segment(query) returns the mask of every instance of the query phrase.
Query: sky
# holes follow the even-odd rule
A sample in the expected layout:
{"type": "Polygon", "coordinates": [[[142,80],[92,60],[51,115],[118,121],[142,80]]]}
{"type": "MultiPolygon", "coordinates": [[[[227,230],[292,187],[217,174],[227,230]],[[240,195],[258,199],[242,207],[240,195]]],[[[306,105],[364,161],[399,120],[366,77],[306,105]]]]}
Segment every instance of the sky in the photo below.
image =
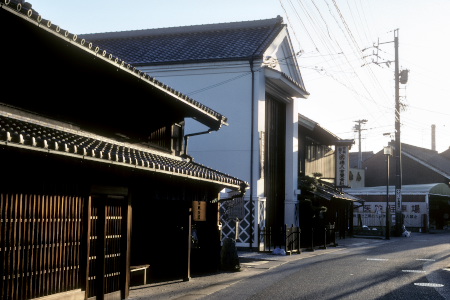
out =
{"type": "Polygon", "coordinates": [[[316,122],[342,139],[356,139],[351,152],[359,151],[359,137],[355,127],[357,121],[368,120],[361,125],[361,150],[379,152],[394,137],[395,127],[395,58],[394,35],[398,37],[398,63],[401,70],[409,70],[408,83],[400,85],[401,120],[401,142],[431,150],[431,140],[432,124],[436,129],[436,151],[441,152],[450,148],[450,106],[448,102],[450,89],[450,60],[448,56],[450,29],[450,0],[239,0],[218,1],[214,0],[136,0],[132,1],[102,0],[57,1],[53,0],[28,0],[42,16],[70,32],[78,34],[181,26],[267,19],[280,15],[287,24],[305,86],[310,95],[307,99],[300,99],[299,112],[316,122]]]}

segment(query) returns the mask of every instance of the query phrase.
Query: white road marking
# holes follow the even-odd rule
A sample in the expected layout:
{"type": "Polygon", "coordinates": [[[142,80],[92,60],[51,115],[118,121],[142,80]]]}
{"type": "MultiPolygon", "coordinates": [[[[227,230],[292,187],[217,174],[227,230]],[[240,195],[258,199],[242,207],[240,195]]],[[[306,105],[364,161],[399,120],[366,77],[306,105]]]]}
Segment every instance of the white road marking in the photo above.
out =
{"type": "Polygon", "coordinates": [[[422,261],[435,261],[435,259],[417,259],[415,260],[422,261]]]}
{"type": "Polygon", "coordinates": [[[443,284],[431,283],[415,283],[413,284],[417,286],[432,287],[444,287],[444,285],[443,284]]]}
{"type": "Polygon", "coordinates": [[[367,260],[372,261],[388,261],[388,259],[376,258],[367,258],[367,260]]]}
{"type": "Polygon", "coordinates": [[[402,272],[417,273],[426,273],[426,271],[420,270],[402,270],[402,272]]]}
{"type": "Polygon", "coordinates": [[[360,242],[362,243],[355,243],[351,245],[353,246],[357,246],[366,245],[369,243],[365,242],[360,242]]]}

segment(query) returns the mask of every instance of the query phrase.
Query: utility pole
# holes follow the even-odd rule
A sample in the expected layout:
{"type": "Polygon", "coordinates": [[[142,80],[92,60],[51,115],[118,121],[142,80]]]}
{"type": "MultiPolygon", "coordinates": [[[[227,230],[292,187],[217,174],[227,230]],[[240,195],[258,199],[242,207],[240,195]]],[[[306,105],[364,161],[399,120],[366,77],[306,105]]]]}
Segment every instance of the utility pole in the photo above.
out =
{"type": "Polygon", "coordinates": [[[366,119],[362,119],[362,120],[353,121],[357,123],[354,128],[356,132],[357,131],[358,131],[359,145],[359,154],[358,165],[358,169],[362,169],[362,158],[361,135],[361,131],[366,129],[362,129],[361,125],[366,123],[367,121],[366,119]]]}
{"type": "MultiPolygon", "coordinates": [[[[408,80],[408,74],[409,70],[406,69],[399,72],[399,46],[398,29],[394,29],[394,35],[395,61],[395,138],[394,145],[396,170],[395,177],[395,210],[396,220],[395,233],[398,237],[402,235],[404,221],[402,211],[402,160],[401,137],[401,131],[400,112],[401,108],[399,92],[400,84],[406,84],[408,80]]],[[[380,66],[384,64],[389,67],[389,66],[392,61],[378,61],[379,58],[378,53],[379,45],[383,44],[392,43],[392,41],[382,43],[378,42],[374,47],[378,50],[372,54],[377,58],[371,62],[380,66]]],[[[361,50],[364,51],[370,49],[368,48],[361,50]]]]}
{"type": "Polygon", "coordinates": [[[402,232],[403,225],[402,202],[402,165],[401,134],[400,111],[400,107],[399,86],[400,82],[399,61],[399,51],[398,28],[394,32],[395,61],[395,150],[396,172],[395,190],[396,208],[396,232],[397,236],[401,236],[402,232]]]}

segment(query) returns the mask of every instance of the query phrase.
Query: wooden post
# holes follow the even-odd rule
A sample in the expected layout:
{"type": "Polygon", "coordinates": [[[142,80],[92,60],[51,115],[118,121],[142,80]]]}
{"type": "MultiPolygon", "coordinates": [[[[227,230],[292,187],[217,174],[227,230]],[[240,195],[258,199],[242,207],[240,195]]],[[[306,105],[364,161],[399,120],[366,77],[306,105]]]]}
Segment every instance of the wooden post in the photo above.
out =
{"type": "Polygon", "coordinates": [[[90,246],[91,224],[91,219],[92,201],[91,196],[88,196],[85,205],[85,217],[84,222],[86,230],[85,237],[84,239],[86,244],[85,245],[83,252],[83,256],[84,260],[83,269],[85,289],[85,299],[89,299],[88,298],[90,292],[89,287],[89,264],[90,246]]]}
{"type": "Polygon", "coordinates": [[[187,233],[187,245],[186,250],[187,248],[186,259],[187,259],[186,264],[186,268],[185,272],[186,272],[184,276],[183,281],[190,281],[191,278],[190,273],[190,266],[191,246],[191,224],[192,208],[189,208],[188,214],[187,225],[187,230],[184,231],[187,233]]]}
{"type": "Polygon", "coordinates": [[[95,272],[96,274],[96,290],[95,295],[97,300],[104,300],[105,282],[105,248],[106,238],[105,234],[106,226],[106,203],[97,198],[94,205],[98,207],[97,239],[96,259],[96,264],[97,264],[95,272]]]}
{"type": "Polygon", "coordinates": [[[129,196],[127,205],[126,210],[123,215],[125,219],[122,224],[122,232],[125,236],[122,239],[122,248],[125,253],[123,261],[124,266],[120,269],[125,271],[125,274],[122,274],[121,279],[121,288],[120,286],[121,294],[121,298],[126,300],[129,296],[130,278],[130,262],[131,254],[130,256],[131,242],[132,218],[132,209],[131,200],[129,196]]]}

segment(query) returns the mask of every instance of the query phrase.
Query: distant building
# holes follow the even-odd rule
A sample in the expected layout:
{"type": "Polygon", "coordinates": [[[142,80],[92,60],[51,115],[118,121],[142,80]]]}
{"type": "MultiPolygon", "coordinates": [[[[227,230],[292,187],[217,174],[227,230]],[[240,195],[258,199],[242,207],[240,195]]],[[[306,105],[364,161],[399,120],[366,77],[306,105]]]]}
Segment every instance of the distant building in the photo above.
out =
{"type": "MultiPolygon", "coordinates": [[[[450,159],[434,150],[419,147],[402,143],[402,184],[406,185],[417,184],[440,183],[450,184],[450,159]]],[[[382,149],[374,155],[363,162],[363,167],[366,172],[366,187],[386,185],[386,157],[382,149]]],[[[396,172],[395,163],[395,154],[390,160],[390,184],[395,185],[395,176],[396,172]]]]}
{"type": "MultiPolygon", "coordinates": [[[[450,181],[450,160],[448,156],[449,150],[440,154],[436,151],[402,143],[402,211],[405,218],[405,225],[415,230],[432,228],[441,229],[447,226],[450,220],[450,190],[448,186],[450,181]]],[[[353,187],[345,191],[350,194],[362,198],[367,202],[354,213],[366,216],[384,216],[386,211],[387,189],[387,161],[383,149],[372,156],[363,161],[366,181],[365,187],[353,187]]],[[[395,211],[394,201],[395,197],[396,168],[395,155],[390,157],[389,180],[389,202],[391,213],[395,211]]],[[[385,224],[381,222],[378,226],[385,224]]]]}
{"type": "MultiPolygon", "coordinates": [[[[404,224],[407,229],[418,232],[427,232],[431,229],[443,229],[449,226],[450,205],[448,204],[450,200],[450,190],[449,186],[443,183],[425,184],[402,185],[402,213],[404,217],[404,224]]],[[[346,192],[365,201],[364,204],[355,210],[353,216],[353,224],[356,225],[360,224],[381,229],[386,223],[386,214],[387,186],[377,186],[375,187],[368,187],[347,189],[346,192]]],[[[395,185],[389,186],[389,209],[392,220],[391,225],[395,223],[395,185]]]]}
{"type": "Polygon", "coordinates": [[[364,168],[358,168],[359,162],[361,159],[361,164],[369,158],[373,156],[374,155],[373,151],[365,151],[360,153],[358,152],[351,152],[350,154],[350,158],[349,181],[349,186],[352,188],[357,188],[364,187],[365,185],[365,173],[366,173],[364,168]],[[362,160],[361,158],[362,155],[362,160]]]}
{"type": "MultiPolygon", "coordinates": [[[[358,152],[350,152],[350,168],[358,168],[358,162],[360,159],[360,153],[358,152]]],[[[362,158],[361,162],[363,162],[365,161],[374,155],[374,152],[372,151],[364,151],[362,152],[361,153],[362,158]]]]}

